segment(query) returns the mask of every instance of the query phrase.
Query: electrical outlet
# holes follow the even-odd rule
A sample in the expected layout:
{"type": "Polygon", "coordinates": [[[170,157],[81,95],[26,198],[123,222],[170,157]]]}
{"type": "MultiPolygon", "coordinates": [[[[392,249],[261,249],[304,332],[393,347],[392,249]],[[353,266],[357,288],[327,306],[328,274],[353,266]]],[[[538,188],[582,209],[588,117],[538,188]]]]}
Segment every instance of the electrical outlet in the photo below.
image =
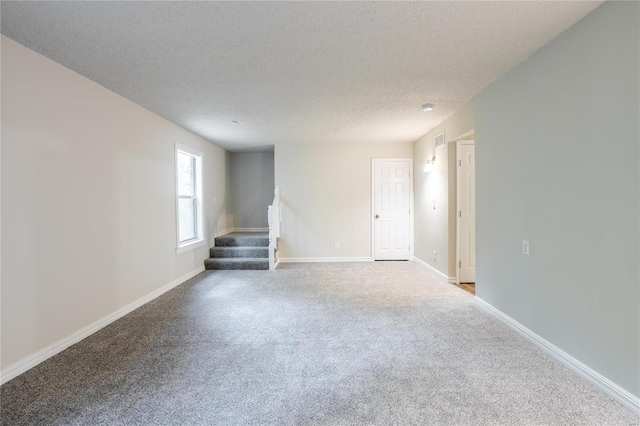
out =
{"type": "Polygon", "coordinates": [[[529,246],[529,241],[527,240],[522,240],[522,254],[525,255],[529,255],[530,251],[529,246]]]}
{"type": "Polygon", "coordinates": [[[334,249],[339,250],[340,248],[340,242],[335,242],[334,245],[334,249]]]}

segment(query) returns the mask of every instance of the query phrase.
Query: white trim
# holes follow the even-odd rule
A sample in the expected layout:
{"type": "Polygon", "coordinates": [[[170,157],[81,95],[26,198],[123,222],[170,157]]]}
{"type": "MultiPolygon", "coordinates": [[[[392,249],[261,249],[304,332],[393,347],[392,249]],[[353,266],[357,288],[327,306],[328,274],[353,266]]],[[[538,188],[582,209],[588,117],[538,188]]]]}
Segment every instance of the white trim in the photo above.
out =
{"type": "Polygon", "coordinates": [[[181,254],[192,250],[201,247],[205,245],[205,241],[203,239],[199,240],[195,240],[186,244],[181,245],[180,247],[176,248],[176,254],[181,254]]]}
{"type": "MultiPolygon", "coordinates": [[[[375,261],[375,225],[374,221],[375,211],[375,163],[379,161],[409,161],[410,165],[410,174],[409,178],[410,182],[410,219],[409,242],[410,246],[409,253],[409,258],[405,260],[411,261],[414,256],[415,239],[414,238],[414,212],[415,208],[414,203],[414,163],[413,158],[372,158],[371,163],[371,210],[370,214],[371,226],[371,259],[375,261]]],[[[395,259],[401,261],[406,259],[395,259]]]]}
{"type": "Polygon", "coordinates": [[[224,230],[223,230],[216,233],[214,238],[236,232],[264,232],[266,233],[270,230],[267,228],[229,228],[224,230]]]}
{"type": "Polygon", "coordinates": [[[476,296],[473,300],[481,307],[529,341],[552,357],[566,366],[585,379],[592,383],[614,399],[632,410],[635,414],[640,415],[640,399],[611,381],[583,363],[562,350],[504,313],[490,304],[476,296]]]}
{"type": "Polygon", "coordinates": [[[36,352],[9,366],[0,372],[0,385],[5,383],[82,340],[129,313],[190,279],[205,270],[204,265],[187,273],[156,290],[142,297],[127,305],[79,330],[64,338],[36,352]]]}
{"type": "Polygon", "coordinates": [[[196,248],[195,244],[202,242],[204,245],[204,223],[205,211],[203,199],[204,189],[204,181],[203,177],[204,171],[204,154],[196,149],[174,142],[174,168],[175,190],[175,209],[176,231],[176,254],[180,254],[196,248]],[[179,205],[178,182],[178,154],[180,151],[195,158],[195,176],[196,224],[196,238],[181,243],[179,233],[179,205]]]}
{"type": "Polygon", "coordinates": [[[277,261],[280,263],[315,263],[348,262],[370,262],[374,260],[370,257],[301,257],[299,258],[281,258],[277,261]]]}
{"type": "Polygon", "coordinates": [[[475,129],[472,129],[468,131],[448,141],[447,142],[445,138],[445,143],[454,143],[458,141],[458,140],[469,139],[471,138],[475,140],[475,129]]]}
{"type": "Polygon", "coordinates": [[[223,236],[230,233],[234,232],[234,228],[229,228],[218,232],[214,234],[214,238],[221,236],[223,236]]]}
{"type": "MultiPolygon", "coordinates": [[[[447,203],[447,238],[449,246],[454,245],[456,256],[455,271],[455,275],[453,283],[459,284],[458,276],[459,277],[459,259],[458,232],[458,214],[457,189],[458,181],[457,177],[458,171],[457,160],[458,162],[457,143],[460,140],[471,140],[471,137],[475,142],[475,129],[471,129],[456,137],[450,140],[445,139],[445,143],[449,149],[452,146],[448,144],[454,144],[456,151],[456,166],[454,170],[448,169],[447,178],[450,181],[453,177],[456,181],[455,190],[456,203],[455,204],[455,211],[449,211],[449,203],[447,203]],[[456,235],[453,242],[449,238],[449,221],[451,213],[455,215],[455,219],[454,221],[456,229],[455,230],[456,235]]],[[[452,196],[448,191],[448,199],[452,196]]]]}
{"type": "Polygon", "coordinates": [[[266,228],[232,228],[231,232],[267,232],[269,231],[268,227],[266,228]]]}
{"type": "Polygon", "coordinates": [[[200,151],[191,147],[175,142],[175,149],[181,151],[182,151],[190,155],[197,157],[202,157],[203,153],[200,151]]]}
{"type": "Polygon", "coordinates": [[[440,271],[436,269],[422,260],[416,257],[414,257],[414,261],[418,264],[423,267],[443,281],[449,283],[455,283],[456,281],[456,277],[449,277],[440,271]]]}
{"type": "Polygon", "coordinates": [[[475,140],[459,139],[455,142],[456,146],[456,164],[455,168],[456,180],[456,209],[454,213],[455,214],[456,238],[455,244],[456,258],[456,272],[455,283],[460,284],[460,270],[461,266],[460,243],[460,216],[458,213],[460,210],[460,168],[457,163],[461,160],[461,145],[471,145],[475,146],[475,140]]]}

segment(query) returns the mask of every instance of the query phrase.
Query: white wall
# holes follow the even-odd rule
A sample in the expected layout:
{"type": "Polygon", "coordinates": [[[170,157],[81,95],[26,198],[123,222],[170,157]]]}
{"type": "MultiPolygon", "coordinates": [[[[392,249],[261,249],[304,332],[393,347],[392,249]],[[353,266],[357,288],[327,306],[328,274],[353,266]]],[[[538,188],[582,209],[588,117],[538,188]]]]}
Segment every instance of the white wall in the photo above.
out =
{"type": "Polygon", "coordinates": [[[275,146],[276,184],[281,187],[282,213],[281,243],[278,255],[279,259],[296,258],[371,258],[371,159],[376,158],[412,158],[412,147],[411,143],[393,144],[279,144],[275,146]],[[334,249],[334,242],[340,242],[340,250],[334,249]]]}
{"type": "Polygon", "coordinates": [[[477,292],[478,296],[636,396],[640,395],[640,345],[639,200],[640,35],[639,26],[640,4],[636,2],[607,2],[476,97],[477,236],[477,292]],[[521,240],[530,240],[530,256],[521,255],[521,240]]]}
{"type": "Polygon", "coordinates": [[[2,282],[1,320],[2,370],[186,274],[201,268],[209,250],[207,246],[179,255],[175,254],[176,238],[174,162],[174,142],[187,145],[204,152],[205,234],[209,240],[220,230],[230,227],[225,178],[229,160],[223,150],[69,70],[2,36],[2,166],[2,282]]]}
{"type": "Polygon", "coordinates": [[[267,212],[268,206],[272,203],[274,195],[274,152],[237,152],[231,154],[231,202],[234,228],[268,228],[267,212]]]}
{"type": "Polygon", "coordinates": [[[413,154],[415,163],[414,187],[415,195],[415,257],[424,262],[448,277],[456,277],[455,229],[456,223],[455,215],[456,203],[455,161],[456,145],[448,142],[474,129],[474,106],[472,101],[466,106],[415,142],[413,154]],[[425,162],[431,159],[434,152],[435,136],[444,131],[446,144],[436,149],[436,161],[434,169],[430,172],[423,172],[425,162]],[[434,250],[438,252],[434,262],[434,250]],[[435,199],[436,209],[432,206],[435,199]]]}

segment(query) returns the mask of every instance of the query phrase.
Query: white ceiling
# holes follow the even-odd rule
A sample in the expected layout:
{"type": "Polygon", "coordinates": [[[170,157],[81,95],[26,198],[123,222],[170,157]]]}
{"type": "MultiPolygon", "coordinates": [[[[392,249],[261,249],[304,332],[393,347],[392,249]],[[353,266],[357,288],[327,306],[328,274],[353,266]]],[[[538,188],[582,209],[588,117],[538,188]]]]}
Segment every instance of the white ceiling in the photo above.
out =
{"type": "Polygon", "coordinates": [[[598,6],[599,2],[192,2],[1,2],[1,30],[5,35],[195,133],[233,151],[286,142],[412,142],[451,115],[476,94],[598,6]],[[423,113],[419,106],[427,101],[437,105],[431,113],[423,113]],[[231,120],[239,120],[244,124],[235,126],[231,120]]]}

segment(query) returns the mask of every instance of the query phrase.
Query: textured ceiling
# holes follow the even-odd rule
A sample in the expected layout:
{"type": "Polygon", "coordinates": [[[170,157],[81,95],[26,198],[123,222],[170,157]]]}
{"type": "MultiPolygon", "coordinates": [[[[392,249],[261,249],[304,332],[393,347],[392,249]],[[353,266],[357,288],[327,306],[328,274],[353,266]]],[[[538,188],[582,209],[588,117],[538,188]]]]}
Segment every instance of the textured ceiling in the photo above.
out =
{"type": "Polygon", "coordinates": [[[5,35],[195,133],[228,149],[237,150],[283,142],[412,142],[462,107],[470,98],[598,6],[598,2],[152,2],[1,2],[1,30],[5,35]],[[427,101],[437,105],[431,113],[423,113],[419,106],[427,101]]]}

